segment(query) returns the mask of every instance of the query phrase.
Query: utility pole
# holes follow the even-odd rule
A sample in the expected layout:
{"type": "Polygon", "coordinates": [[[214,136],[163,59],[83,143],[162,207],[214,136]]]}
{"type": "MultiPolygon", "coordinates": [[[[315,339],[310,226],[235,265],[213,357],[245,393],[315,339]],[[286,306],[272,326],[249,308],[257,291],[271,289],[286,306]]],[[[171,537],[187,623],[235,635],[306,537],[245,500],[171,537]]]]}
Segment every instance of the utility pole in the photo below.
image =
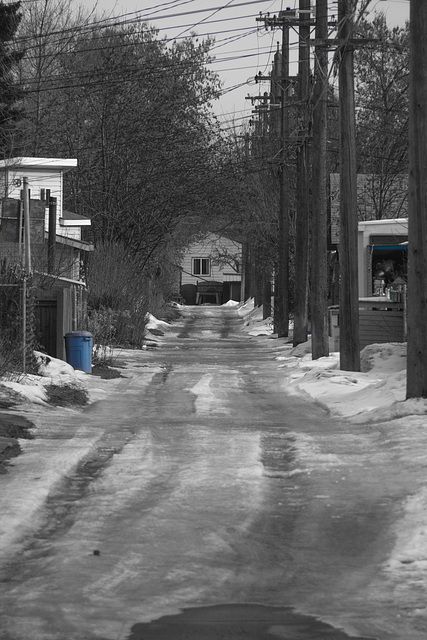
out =
{"type": "Polygon", "coordinates": [[[313,120],[312,181],[312,213],[311,230],[312,234],[311,253],[311,322],[312,344],[312,359],[329,356],[329,345],[327,325],[327,294],[328,290],[327,269],[327,174],[326,165],[327,143],[327,110],[328,88],[328,0],[316,0],[315,62],[314,67],[313,120]]]}
{"type": "Polygon", "coordinates": [[[280,82],[281,117],[280,128],[280,139],[279,200],[278,223],[278,252],[277,271],[275,281],[275,291],[274,322],[278,337],[287,337],[289,333],[289,215],[290,208],[289,203],[289,170],[287,166],[287,149],[289,142],[289,97],[291,80],[289,76],[289,32],[291,25],[291,20],[295,20],[295,10],[288,9],[284,11],[280,11],[279,16],[268,16],[257,18],[257,21],[264,21],[266,27],[281,28],[282,32],[280,82]]]}
{"type": "MultiPolygon", "coordinates": [[[[271,150],[274,157],[281,156],[282,142],[281,136],[282,124],[282,109],[281,105],[282,89],[282,83],[281,79],[282,73],[282,54],[279,41],[274,57],[270,79],[270,93],[271,97],[270,112],[270,134],[271,150]]],[[[281,325],[277,291],[280,290],[278,271],[278,264],[276,263],[274,270],[273,327],[274,333],[279,334],[279,330],[282,332],[281,325]]],[[[279,200],[279,219],[282,208],[280,198],[279,200]]],[[[279,178],[281,175],[281,170],[279,167],[279,178]]]]}
{"type": "Polygon", "coordinates": [[[427,307],[427,125],[427,7],[425,0],[410,0],[410,100],[409,133],[409,225],[408,242],[409,246],[408,269],[408,339],[407,362],[407,397],[427,397],[427,332],[425,326],[427,307]]]}
{"type": "Polygon", "coordinates": [[[23,202],[24,224],[24,267],[22,281],[22,347],[23,351],[22,355],[23,359],[23,373],[26,373],[27,330],[27,279],[31,274],[32,269],[31,264],[30,230],[30,194],[28,177],[23,177],[23,191],[22,196],[23,202]]]}
{"type": "Polygon", "coordinates": [[[338,38],[340,45],[339,80],[340,115],[340,228],[339,251],[340,277],[340,366],[341,370],[360,371],[358,288],[357,231],[357,181],[356,158],[354,84],[353,45],[351,41],[353,33],[353,10],[354,0],[339,0],[339,21],[338,38]]]}
{"type": "Polygon", "coordinates": [[[284,16],[285,12],[279,14],[282,25],[281,85],[281,145],[279,177],[280,181],[279,200],[279,215],[278,264],[276,283],[276,293],[277,329],[278,337],[288,337],[289,333],[289,213],[289,170],[286,165],[287,157],[286,150],[289,143],[289,35],[290,24],[284,16]]]}
{"type": "Polygon", "coordinates": [[[308,331],[308,270],[309,248],[310,187],[309,180],[309,155],[310,149],[308,133],[309,123],[309,87],[310,65],[310,31],[311,19],[310,0],[299,0],[299,50],[298,83],[299,121],[297,145],[297,157],[296,161],[297,171],[296,226],[295,249],[295,290],[293,346],[306,342],[308,331]]]}
{"type": "MultiPolygon", "coordinates": [[[[271,315],[271,271],[267,262],[262,257],[257,254],[257,265],[255,277],[257,282],[258,300],[255,299],[256,306],[262,306],[263,310],[263,319],[268,319],[271,315]]],[[[268,118],[270,106],[271,95],[266,92],[262,95],[247,97],[253,101],[262,101],[259,105],[255,106],[255,111],[258,115],[258,119],[256,123],[258,127],[257,146],[261,158],[266,154],[269,135],[268,118]]],[[[259,76],[255,79],[258,80],[259,76]]]]}
{"type": "MultiPolygon", "coordinates": [[[[255,307],[260,307],[262,304],[262,278],[261,276],[262,260],[259,255],[259,248],[255,242],[253,249],[252,259],[253,271],[253,294],[255,307]]],[[[252,154],[256,157],[262,157],[261,148],[262,126],[261,120],[259,117],[254,120],[254,137],[252,145],[252,154]]],[[[256,108],[254,112],[257,112],[256,108]]]]}
{"type": "Polygon", "coordinates": [[[288,10],[280,12],[278,17],[267,17],[256,19],[264,21],[266,26],[282,28],[281,59],[281,66],[280,75],[281,93],[280,154],[280,165],[279,174],[280,186],[279,191],[278,232],[278,253],[277,272],[275,282],[275,328],[279,337],[287,337],[289,333],[289,216],[290,209],[289,204],[289,196],[290,186],[287,151],[289,143],[289,111],[291,79],[289,75],[289,31],[292,23],[295,19],[295,10],[288,10]]]}

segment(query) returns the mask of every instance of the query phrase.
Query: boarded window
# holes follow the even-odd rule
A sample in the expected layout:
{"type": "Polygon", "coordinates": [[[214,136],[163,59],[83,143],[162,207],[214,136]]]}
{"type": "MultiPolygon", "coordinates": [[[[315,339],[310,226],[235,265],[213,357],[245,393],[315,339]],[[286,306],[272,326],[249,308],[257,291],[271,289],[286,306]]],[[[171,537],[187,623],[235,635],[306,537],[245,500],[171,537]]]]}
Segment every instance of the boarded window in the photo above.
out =
{"type": "Polygon", "coordinates": [[[192,274],[196,276],[209,276],[211,271],[211,264],[209,258],[192,258],[192,274]]]}

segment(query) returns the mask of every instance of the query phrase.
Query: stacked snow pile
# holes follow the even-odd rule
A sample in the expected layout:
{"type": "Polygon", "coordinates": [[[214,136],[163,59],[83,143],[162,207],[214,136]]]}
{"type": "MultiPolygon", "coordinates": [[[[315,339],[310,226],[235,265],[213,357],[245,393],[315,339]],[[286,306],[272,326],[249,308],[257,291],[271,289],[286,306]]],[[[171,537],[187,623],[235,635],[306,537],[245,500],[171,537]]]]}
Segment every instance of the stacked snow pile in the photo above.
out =
{"type": "Polygon", "coordinates": [[[56,380],[61,379],[65,376],[68,380],[77,377],[76,370],[71,365],[66,362],[36,351],[34,354],[35,355],[38,367],[38,374],[43,377],[48,377],[56,380]]]}
{"type": "Polygon", "coordinates": [[[70,364],[42,353],[35,351],[34,353],[38,367],[38,375],[28,374],[22,375],[16,380],[2,380],[2,385],[16,392],[27,401],[39,404],[45,404],[47,397],[45,390],[45,386],[52,384],[59,385],[71,385],[79,386],[87,374],[75,370],[70,364]]]}
{"type": "Polygon", "coordinates": [[[145,317],[146,321],[145,327],[148,332],[153,335],[157,336],[164,336],[164,329],[170,328],[170,324],[164,321],[158,319],[153,315],[151,313],[147,313],[145,317]]]}
{"type": "MultiPolygon", "coordinates": [[[[369,345],[361,352],[361,372],[347,372],[339,369],[339,353],[334,353],[327,357],[313,360],[305,345],[301,345],[290,352],[289,357],[284,358],[285,362],[279,366],[287,371],[286,386],[287,390],[296,393],[305,393],[324,404],[334,412],[343,416],[352,417],[377,410],[383,411],[405,400],[406,387],[405,383],[406,373],[406,344],[398,343],[369,345]]],[[[279,355],[278,359],[283,360],[279,355]]]]}
{"type": "Polygon", "coordinates": [[[273,322],[271,317],[263,319],[263,314],[262,307],[254,307],[254,300],[252,299],[239,306],[239,315],[245,318],[244,322],[243,331],[249,335],[254,337],[263,336],[273,336],[273,322]]]}

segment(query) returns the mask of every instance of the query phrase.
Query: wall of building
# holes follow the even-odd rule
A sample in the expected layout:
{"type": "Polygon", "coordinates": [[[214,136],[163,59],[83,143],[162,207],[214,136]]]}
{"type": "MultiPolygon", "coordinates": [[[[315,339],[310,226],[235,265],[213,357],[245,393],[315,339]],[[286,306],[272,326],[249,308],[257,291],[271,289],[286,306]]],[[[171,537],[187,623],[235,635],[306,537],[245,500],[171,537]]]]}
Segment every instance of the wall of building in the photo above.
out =
{"type": "MultiPolygon", "coordinates": [[[[1,187],[4,197],[11,198],[20,199],[23,186],[23,178],[27,176],[30,192],[30,198],[38,200],[47,189],[50,189],[50,196],[57,198],[57,233],[61,233],[59,225],[59,218],[61,214],[63,206],[63,171],[59,169],[40,169],[20,167],[13,167],[1,172],[1,176],[2,182],[1,187]]],[[[45,230],[48,231],[48,209],[46,209],[45,216],[45,230]]]]}
{"type": "Polygon", "coordinates": [[[199,281],[208,280],[223,282],[227,281],[240,280],[241,276],[239,272],[229,264],[223,265],[215,264],[215,258],[220,254],[226,253],[230,255],[238,256],[239,263],[241,263],[241,245],[228,239],[214,234],[209,234],[203,239],[190,245],[186,251],[181,263],[182,271],[181,285],[195,284],[199,281]],[[209,275],[194,275],[192,269],[192,262],[193,258],[211,258],[211,270],[209,275]]]}

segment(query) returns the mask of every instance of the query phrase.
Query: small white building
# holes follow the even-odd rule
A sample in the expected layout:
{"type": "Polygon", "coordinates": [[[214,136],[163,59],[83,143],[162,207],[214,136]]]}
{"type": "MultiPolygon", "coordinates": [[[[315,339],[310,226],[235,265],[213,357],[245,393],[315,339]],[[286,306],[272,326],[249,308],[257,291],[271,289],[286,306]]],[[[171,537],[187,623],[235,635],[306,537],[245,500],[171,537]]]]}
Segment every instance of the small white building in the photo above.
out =
{"type": "Polygon", "coordinates": [[[358,268],[359,298],[369,297],[379,293],[376,288],[387,285],[386,280],[399,277],[405,280],[407,276],[408,222],[407,218],[362,221],[358,223],[358,268]]]}
{"type": "Polygon", "coordinates": [[[184,254],[181,264],[181,274],[180,293],[186,304],[221,304],[231,300],[240,301],[242,278],[241,272],[242,250],[241,244],[228,238],[217,234],[209,233],[199,240],[189,245],[184,254]]]}
{"type": "Polygon", "coordinates": [[[64,210],[63,179],[65,172],[77,167],[77,159],[18,157],[0,161],[0,198],[1,204],[0,227],[0,258],[11,266],[22,264],[24,239],[23,208],[22,200],[24,179],[27,178],[30,195],[29,220],[31,263],[34,275],[33,289],[36,302],[34,310],[37,340],[50,356],[66,359],[64,335],[68,332],[83,328],[85,321],[87,292],[82,273],[82,259],[84,252],[93,251],[93,245],[82,240],[82,227],[91,225],[91,219],[64,210]],[[56,220],[54,237],[49,237],[49,197],[56,199],[56,213],[52,207],[56,220]]]}
{"type": "MultiPolygon", "coordinates": [[[[90,219],[64,210],[63,205],[63,180],[64,174],[77,166],[77,159],[26,157],[17,157],[5,160],[0,160],[0,197],[20,200],[23,186],[23,179],[27,177],[30,193],[30,199],[45,201],[49,192],[52,198],[56,198],[56,226],[57,242],[61,242],[61,238],[69,238],[80,241],[82,227],[91,225],[90,219]]],[[[48,204],[46,201],[45,232],[48,233],[49,221],[48,204]]]]}

